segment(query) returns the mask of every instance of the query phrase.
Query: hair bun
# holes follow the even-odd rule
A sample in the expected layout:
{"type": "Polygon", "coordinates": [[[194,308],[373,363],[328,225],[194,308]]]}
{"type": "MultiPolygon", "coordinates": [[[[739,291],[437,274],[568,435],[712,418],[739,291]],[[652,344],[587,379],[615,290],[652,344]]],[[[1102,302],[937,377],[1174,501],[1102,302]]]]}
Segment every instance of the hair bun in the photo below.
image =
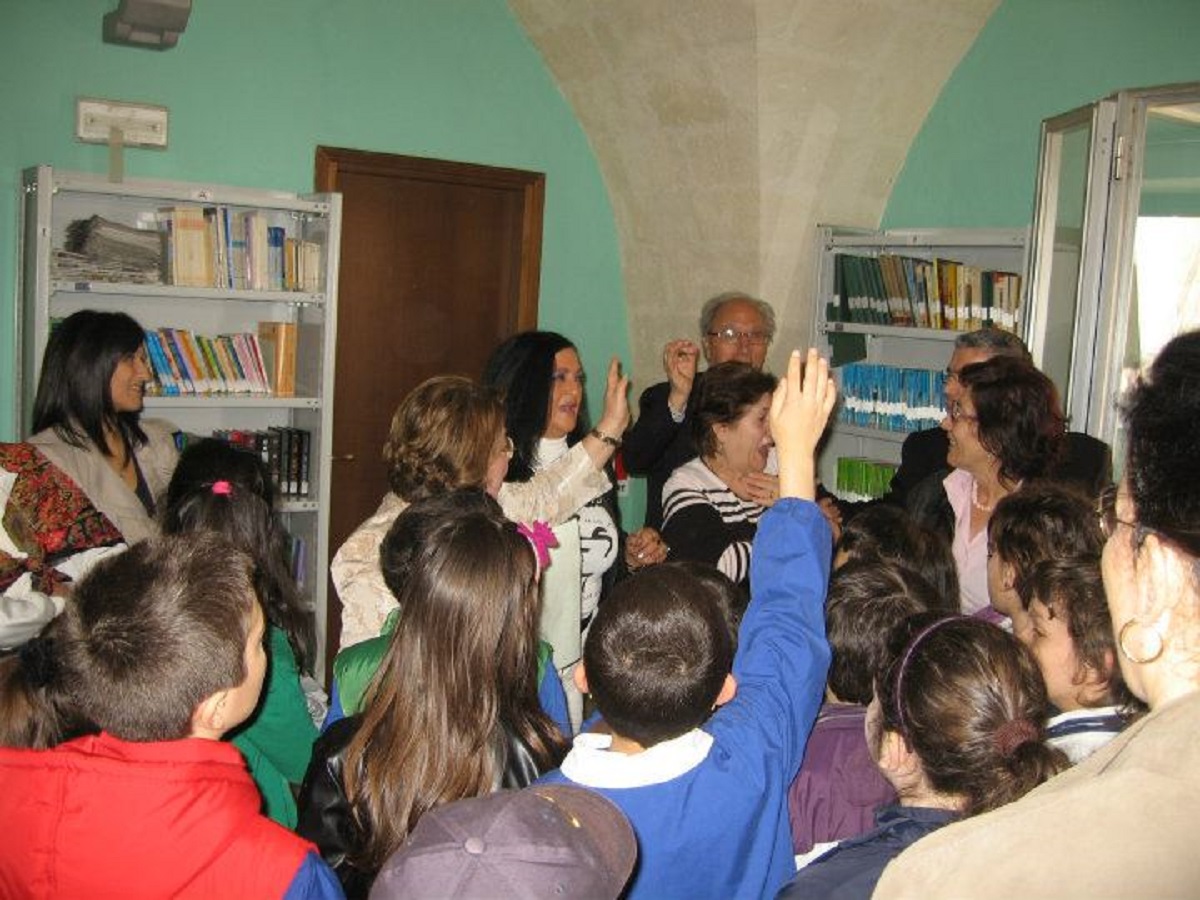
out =
{"type": "Polygon", "coordinates": [[[1001,757],[1005,759],[1011,758],[1018,748],[1024,744],[1038,739],[1039,733],[1034,723],[1027,719],[1015,719],[1003,723],[996,731],[993,737],[993,741],[995,748],[1001,757]]]}

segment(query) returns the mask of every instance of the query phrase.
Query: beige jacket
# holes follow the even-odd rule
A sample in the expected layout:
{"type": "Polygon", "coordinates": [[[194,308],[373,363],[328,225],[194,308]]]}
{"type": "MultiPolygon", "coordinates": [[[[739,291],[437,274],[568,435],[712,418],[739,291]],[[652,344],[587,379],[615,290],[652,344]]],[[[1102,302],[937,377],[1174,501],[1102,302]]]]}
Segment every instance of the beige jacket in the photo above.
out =
{"type": "Polygon", "coordinates": [[[914,844],[887,867],[873,897],[880,898],[1127,898],[1200,897],[1200,736],[1200,691],[1167,704],[1136,723],[1088,759],[1006,807],[944,828],[914,844]]]}
{"type": "MultiPolygon", "coordinates": [[[[378,635],[387,616],[398,604],[384,582],[379,565],[379,548],[389,529],[407,504],[395,494],[388,493],[376,512],[356,529],[337,551],[331,564],[331,577],[342,606],[342,628],[339,650],[378,635]]],[[[497,498],[506,516],[513,521],[543,520],[554,526],[565,522],[587,503],[612,487],[605,472],[596,469],[583,444],[577,444],[563,457],[525,483],[504,483],[497,498]]],[[[578,617],[576,613],[575,627],[578,632],[578,617]]]]}
{"type": "MultiPolygon", "coordinates": [[[[46,429],[29,438],[28,443],[36,447],[54,464],[72,478],[86,494],[96,508],[110,519],[130,544],[158,534],[156,524],[136,495],[112,468],[106,459],[89,440],[83,448],[72,446],[51,429],[46,429]]],[[[166,490],[178,458],[173,436],[176,427],[159,419],[142,419],[139,424],[148,438],[147,443],[135,451],[135,457],[152,495],[157,502],[166,490]]]]}

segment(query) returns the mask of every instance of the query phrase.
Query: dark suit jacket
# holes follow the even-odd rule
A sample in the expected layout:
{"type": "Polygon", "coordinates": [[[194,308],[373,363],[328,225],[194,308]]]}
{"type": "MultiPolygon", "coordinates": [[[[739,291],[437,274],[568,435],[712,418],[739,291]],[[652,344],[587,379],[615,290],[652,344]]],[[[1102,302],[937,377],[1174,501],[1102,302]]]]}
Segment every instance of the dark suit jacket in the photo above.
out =
{"type": "MultiPolygon", "coordinates": [[[[919,483],[934,473],[947,468],[948,439],[946,433],[939,427],[909,434],[902,447],[900,466],[890,484],[889,493],[882,499],[886,502],[907,507],[910,493],[919,483]]],[[[1112,481],[1112,465],[1111,450],[1106,443],[1084,433],[1067,432],[1066,451],[1063,459],[1050,475],[1053,479],[1074,484],[1094,497],[1112,481]]]]}

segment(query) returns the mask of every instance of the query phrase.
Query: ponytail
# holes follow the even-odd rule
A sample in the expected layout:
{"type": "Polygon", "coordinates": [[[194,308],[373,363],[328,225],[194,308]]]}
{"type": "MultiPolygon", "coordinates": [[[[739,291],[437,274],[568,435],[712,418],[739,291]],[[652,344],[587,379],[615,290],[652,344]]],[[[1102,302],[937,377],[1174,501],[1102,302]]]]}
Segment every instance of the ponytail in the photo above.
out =
{"type": "Polygon", "coordinates": [[[1045,689],[1035,661],[1017,639],[993,625],[974,618],[926,613],[910,617],[893,631],[889,648],[890,663],[884,667],[876,687],[885,729],[897,732],[918,756],[931,787],[941,793],[962,798],[962,815],[971,817],[1017,799],[1067,766],[1066,756],[1045,744],[1044,724],[1048,708],[1045,689]]]}

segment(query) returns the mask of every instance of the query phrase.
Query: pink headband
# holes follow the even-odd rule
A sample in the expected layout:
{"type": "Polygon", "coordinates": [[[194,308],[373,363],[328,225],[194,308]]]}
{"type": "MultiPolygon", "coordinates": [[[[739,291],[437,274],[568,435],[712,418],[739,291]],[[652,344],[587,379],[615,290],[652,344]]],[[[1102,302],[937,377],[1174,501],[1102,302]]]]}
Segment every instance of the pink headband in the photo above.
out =
{"type": "Polygon", "coordinates": [[[539,574],[550,564],[550,548],[559,546],[558,541],[549,525],[544,521],[538,520],[530,523],[517,523],[517,530],[530,544],[534,551],[538,566],[539,574]]]}

